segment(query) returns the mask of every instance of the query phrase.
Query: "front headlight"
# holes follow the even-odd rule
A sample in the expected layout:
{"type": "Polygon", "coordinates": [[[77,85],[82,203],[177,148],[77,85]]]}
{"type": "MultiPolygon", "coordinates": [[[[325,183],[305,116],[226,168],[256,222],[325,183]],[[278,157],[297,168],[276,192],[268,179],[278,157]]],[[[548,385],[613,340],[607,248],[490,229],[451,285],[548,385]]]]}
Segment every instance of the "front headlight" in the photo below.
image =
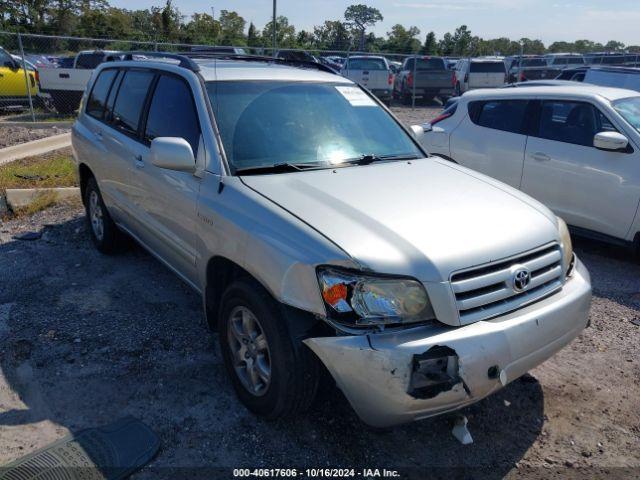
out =
{"type": "Polygon", "coordinates": [[[318,269],[318,277],[322,296],[330,317],[340,322],[356,326],[400,324],[421,322],[434,319],[435,315],[426,292],[421,283],[415,280],[403,278],[380,277],[340,270],[335,268],[328,267],[318,269]]]}
{"type": "Polygon", "coordinates": [[[569,230],[565,221],[561,218],[557,216],[559,234],[561,242],[561,246],[563,254],[563,266],[565,274],[568,274],[573,260],[573,252],[572,243],[569,230]]]}

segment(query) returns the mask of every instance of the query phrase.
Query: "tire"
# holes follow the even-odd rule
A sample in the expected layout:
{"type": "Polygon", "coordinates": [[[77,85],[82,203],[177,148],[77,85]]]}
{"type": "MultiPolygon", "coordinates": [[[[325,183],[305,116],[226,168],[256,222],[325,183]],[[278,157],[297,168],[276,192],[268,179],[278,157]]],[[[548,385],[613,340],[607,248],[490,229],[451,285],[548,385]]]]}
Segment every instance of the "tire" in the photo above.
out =
{"type": "Polygon", "coordinates": [[[411,93],[408,93],[405,86],[404,85],[402,90],[401,97],[401,101],[403,105],[407,106],[412,105],[412,97],[411,93]]]}
{"type": "Polygon", "coordinates": [[[78,108],[80,103],[81,95],[79,96],[73,92],[63,93],[59,92],[51,93],[51,100],[55,109],[58,113],[62,115],[71,114],[75,112],[78,108]]]}
{"type": "Polygon", "coordinates": [[[462,95],[460,83],[458,81],[455,86],[455,94],[456,96],[460,96],[462,95]]]}
{"type": "Polygon", "coordinates": [[[87,182],[84,201],[86,212],[87,225],[96,248],[101,252],[106,254],[110,254],[120,250],[123,244],[123,235],[113,221],[104,203],[95,178],[91,177],[87,182]]]}
{"type": "Polygon", "coordinates": [[[224,293],[222,297],[218,322],[219,341],[226,369],[239,400],[249,410],[268,419],[274,419],[296,414],[309,408],[316,394],[320,375],[319,361],[305,345],[294,345],[288,330],[283,309],[260,284],[250,279],[240,279],[231,284],[224,293]]]}

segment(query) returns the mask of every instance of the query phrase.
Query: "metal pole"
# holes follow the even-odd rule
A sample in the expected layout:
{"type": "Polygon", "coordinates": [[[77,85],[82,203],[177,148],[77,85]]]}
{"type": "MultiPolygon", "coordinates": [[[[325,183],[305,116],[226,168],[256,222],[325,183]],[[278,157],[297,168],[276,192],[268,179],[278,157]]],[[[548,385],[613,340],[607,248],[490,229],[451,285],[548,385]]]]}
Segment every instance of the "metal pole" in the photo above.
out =
{"type": "Polygon", "coordinates": [[[524,45],[522,42],[520,50],[520,57],[518,67],[518,75],[515,81],[516,83],[520,81],[521,79],[522,59],[522,58],[524,54],[524,45]]]}
{"type": "Polygon", "coordinates": [[[275,57],[276,55],[276,50],[277,46],[276,33],[277,28],[276,21],[276,4],[277,0],[273,0],[273,17],[272,21],[273,25],[272,42],[272,49],[273,47],[272,56],[275,57]]]}
{"type": "Polygon", "coordinates": [[[416,74],[417,70],[417,55],[415,54],[414,53],[413,72],[412,93],[412,109],[415,109],[415,98],[417,78],[416,74]]]}
{"type": "Polygon", "coordinates": [[[20,32],[18,34],[18,41],[21,54],[23,72],[24,72],[25,85],[26,85],[29,102],[31,116],[34,123],[35,123],[35,115],[33,106],[33,102],[31,92],[31,88],[29,80],[29,76],[27,72],[27,68],[25,59],[23,46],[20,32]]]}

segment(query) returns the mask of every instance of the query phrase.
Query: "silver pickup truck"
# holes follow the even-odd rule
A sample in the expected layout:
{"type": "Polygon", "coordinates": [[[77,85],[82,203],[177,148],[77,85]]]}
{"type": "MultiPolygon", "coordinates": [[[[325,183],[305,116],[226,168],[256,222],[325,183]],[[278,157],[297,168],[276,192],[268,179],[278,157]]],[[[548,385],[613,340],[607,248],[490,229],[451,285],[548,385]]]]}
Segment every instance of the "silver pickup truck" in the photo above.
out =
{"type": "Polygon", "coordinates": [[[413,95],[424,101],[429,101],[437,97],[441,98],[443,105],[454,93],[453,72],[447,68],[447,62],[442,57],[417,56],[415,57],[409,57],[405,59],[399,73],[395,77],[393,94],[395,99],[399,99],[405,104],[411,104],[413,95]]]}
{"type": "MultiPolygon", "coordinates": [[[[152,54],[163,59],[101,63],[92,79],[71,135],[89,227],[95,246],[105,254],[119,251],[124,233],[137,240],[201,296],[206,320],[216,330],[227,372],[240,401],[251,411],[273,419],[307,409],[316,393],[323,368],[328,371],[360,417],[372,426],[390,426],[455,410],[484,398],[541,363],[577,336],[587,325],[591,294],[589,272],[573,253],[567,225],[537,201],[504,184],[443,159],[428,156],[420,146],[421,127],[405,128],[373,95],[327,67],[262,57],[198,58],[198,54],[152,54]]],[[[198,321],[176,315],[176,322],[198,321]]]]}

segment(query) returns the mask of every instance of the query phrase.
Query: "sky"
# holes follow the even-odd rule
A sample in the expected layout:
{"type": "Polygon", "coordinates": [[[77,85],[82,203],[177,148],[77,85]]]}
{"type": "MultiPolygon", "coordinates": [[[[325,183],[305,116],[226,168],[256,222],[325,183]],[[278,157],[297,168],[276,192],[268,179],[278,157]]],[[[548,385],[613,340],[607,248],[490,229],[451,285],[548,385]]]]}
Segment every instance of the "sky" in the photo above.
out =
{"type": "MultiPolygon", "coordinates": [[[[587,39],[603,43],[614,39],[629,45],[639,45],[640,0],[412,0],[277,0],[278,15],[287,16],[296,29],[312,30],[314,25],[322,24],[326,20],[342,19],[345,8],[354,3],[364,3],[379,9],[385,19],[372,29],[377,35],[384,36],[394,24],[399,23],[406,27],[415,26],[420,29],[422,38],[432,29],[439,38],[463,24],[467,25],[473,34],[487,39],[505,36],[515,40],[524,37],[541,40],[546,44],[556,41],[573,41],[579,39],[587,39]]],[[[263,0],[173,0],[174,5],[184,14],[189,15],[195,12],[211,12],[212,6],[217,19],[221,9],[236,10],[247,22],[252,21],[260,28],[269,21],[272,13],[272,0],[263,0]]],[[[109,0],[113,6],[131,9],[143,9],[164,4],[164,0],[109,0]]]]}

